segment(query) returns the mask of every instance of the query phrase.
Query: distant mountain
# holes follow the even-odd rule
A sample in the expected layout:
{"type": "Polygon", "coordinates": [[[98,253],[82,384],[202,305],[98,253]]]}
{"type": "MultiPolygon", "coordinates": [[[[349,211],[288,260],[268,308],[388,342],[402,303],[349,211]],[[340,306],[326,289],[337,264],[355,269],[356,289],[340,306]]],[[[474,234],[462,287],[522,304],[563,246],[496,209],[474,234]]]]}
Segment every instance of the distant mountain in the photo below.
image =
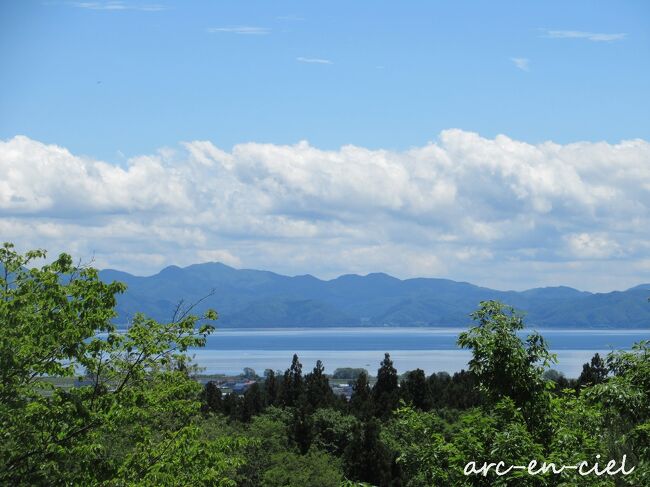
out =
{"type": "Polygon", "coordinates": [[[350,326],[391,325],[400,326],[465,326],[470,322],[469,315],[481,300],[496,299],[513,306],[525,314],[527,325],[539,327],[587,327],[634,328],[650,327],[650,284],[643,284],[622,292],[590,293],[563,286],[531,289],[522,292],[493,290],[468,283],[444,279],[422,278],[401,280],[385,274],[345,275],[326,281],[308,275],[289,277],[266,271],[235,269],[220,263],[204,263],[183,268],[171,266],[152,276],[140,277],[114,270],[100,271],[103,281],[121,281],[128,285],[128,291],[118,298],[118,323],[126,323],[138,310],[161,321],[170,319],[179,301],[190,304],[213,292],[194,309],[196,313],[212,307],[220,313],[219,325],[239,327],[350,326]]]}

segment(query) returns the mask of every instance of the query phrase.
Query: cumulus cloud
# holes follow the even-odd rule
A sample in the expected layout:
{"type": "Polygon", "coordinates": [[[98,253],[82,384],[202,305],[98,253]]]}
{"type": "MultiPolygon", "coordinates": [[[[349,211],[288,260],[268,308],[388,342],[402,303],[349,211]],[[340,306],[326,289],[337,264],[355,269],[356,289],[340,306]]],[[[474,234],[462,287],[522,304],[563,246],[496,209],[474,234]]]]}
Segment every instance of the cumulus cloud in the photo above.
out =
{"type": "Polygon", "coordinates": [[[618,243],[606,234],[599,234],[581,233],[579,234],[571,234],[567,236],[567,241],[571,252],[576,256],[580,258],[584,258],[605,259],[617,256],[623,255],[624,251],[618,243]]]}
{"type": "Polygon", "coordinates": [[[19,136],[0,142],[0,235],[24,248],[45,247],[55,252],[67,250],[82,258],[93,258],[99,267],[114,267],[137,273],[151,273],[170,263],[183,265],[215,259],[235,266],[264,268],[289,273],[313,273],[326,278],[349,272],[385,271],[401,277],[429,275],[468,280],[491,286],[521,288],[536,285],[567,284],[589,289],[610,289],[642,282],[642,263],[648,261],[650,236],[650,143],[638,139],[615,144],[583,142],[562,145],[550,142],[531,144],[500,135],[492,139],[454,128],[442,132],[436,142],[404,151],[373,150],[351,145],[324,151],[304,141],[291,145],[245,143],[226,151],[207,141],[185,142],[179,148],[131,158],[123,167],[76,155],[64,148],[19,136]]]}

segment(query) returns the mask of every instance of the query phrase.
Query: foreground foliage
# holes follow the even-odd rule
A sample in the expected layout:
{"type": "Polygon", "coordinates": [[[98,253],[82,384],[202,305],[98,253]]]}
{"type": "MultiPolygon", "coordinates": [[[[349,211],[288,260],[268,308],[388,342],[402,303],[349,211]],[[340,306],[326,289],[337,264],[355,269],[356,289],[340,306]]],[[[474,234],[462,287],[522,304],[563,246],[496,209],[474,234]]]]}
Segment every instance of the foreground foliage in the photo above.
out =
{"type": "Polygon", "coordinates": [[[178,308],[169,322],[161,323],[136,314],[126,330],[118,331],[112,324],[116,295],[125,289],[120,283],[101,283],[94,268],[75,265],[66,254],[39,268],[33,263],[46,255],[40,250],[20,255],[7,243],[0,250],[0,485],[131,485],[334,486],[341,485],[418,486],[445,485],[471,486],[650,485],[650,348],[648,342],[638,343],[632,351],[612,352],[604,359],[596,355],[575,382],[548,368],[555,362],[542,336],[534,333],[522,341],[517,334],[525,324],[513,310],[497,302],[483,302],[473,316],[475,324],[459,336],[459,345],[472,351],[469,369],[452,375],[442,372],[427,377],[421,369],[398,375],[388,354],[382,359],[374,382],[364,370],[340,369],[339,376],[353,383],[351,400],[334,396],[322,362],[306,373],[296,354],[284,374],[267,371],[263,380],[248,368],[242,376],[257,381],[242,394],[224,394],[214,382],[199,385],[186,350],[203,345],[217,313],[194,316],[191,307],[178,308]],[[576,471],[532,476],[521,470],[504,475],[464,475],[466,464],[503,461],[507,465],[527,465],[531,460],[566,465],[612,459],[619,461],[625,456],[632,475],[579,476],[576,471]]]}
{"type": "Polygon", "coordinates": [[[245,443],[236,437],[207,441],[201,438],[199,386],[188,374],[185,351],[190,347],[203,345],[217,315],[211,311],[201,318],[180,310],[172,321],[165,325],[136,314],[127,332],[121,333],[109,322],[114,315],[115,295],[125,288],[119,283],[105,284],[99,280],[96,269],[74,266],[70,256],[63,254],[51,263],[40,268],[29,268],[34,260],[45,257],[44,251],[33,251],[21,256],[6,243],[0,250],[0,473],[0,482],[9,485],[127,485],[235,485],[231,478],[242,462],[239,452],[245,443]],[[83,374],[83,380],[78,387],[65,387],[61,384],[83,374]]]}

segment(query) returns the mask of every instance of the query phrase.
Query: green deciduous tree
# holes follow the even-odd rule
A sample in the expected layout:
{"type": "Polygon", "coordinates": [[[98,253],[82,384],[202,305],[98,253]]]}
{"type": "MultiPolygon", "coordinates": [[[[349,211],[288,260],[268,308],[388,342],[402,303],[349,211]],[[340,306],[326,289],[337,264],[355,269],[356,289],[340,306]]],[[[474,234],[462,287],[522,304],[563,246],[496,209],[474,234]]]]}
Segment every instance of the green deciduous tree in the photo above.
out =
{"type": "Polygon", "coordinates": [[[174,477],[175,468],[183,468],[183,478],[196,480],[195,485],[227,484],[242,459],[236,453],[240,445],[236,439],[215,443],[198,440],[196,423],[200,418],[200,385],[189,377],[187,348],[204,345],[217,313],[210,311],[201,318],[181,309],[173,322],[163,324],[137,314],[126,332],[118,332],[112,324],[117,294],[125,289],[121,283],[102,283],[94,268],[74,266],[70,256],[62,254],[51,263],[38,268],[33,266],[36,259],[45,257],[45,251],[32,251],[23,255],[16,253],[9,243],[0,248],[0,447],[0,485],[97,485],[101,484],[164,485],[174,477]],[[83,371],[85,380],[73,388],[75,377],[83,371]]]}
{"type": "Polygon", "coordinates": [[[607,365],[612,374],[607,380],[583,391],[584,396],[592,403],[601,406],[609,434],[612,436],[609,443],[610,451],[619,457],[626,453],[631,463],[637,465],[635,475],[628,480],[630,485],[645,485],[650,484],[650,426],[650,341],[641,341],[633,346],[631,350],[610,352],[607,357],[607,365]]]}
{"type": "Polygon", "coordinates": [[[305,455],[300,455],[290,452],[283,452],[272,456],[272,466],[264,472],[261,483],[262,487],[304,487],[308,486],[329,487],[339,487],[342,480],[342,475],[339,462],[325,453],[317,451],[311,451],[305,455]]]}
{"type": "Polygon", "coordinates": [[[349,415],[345,415],[339,411],[328,408],[323,408],[315,411],[312,415],[312,446],[340,457],[352,439],[352,434],[358,423],[357,419],[353,416],[349,415]]]}
{"type": "Polygon", "coordinates": [[[512,308],[495,301],[484,301],[472,315],[477,325],[459,335],[458,343],[461,347],[472,349],[472,358],[469,363],[470,371],[476,376],[481,390],[489,402],[494,404],[509,397],[522,412],[529,427],[540,438],[548,438],[548,419],[550,400],[549,388],[553,387],[543,376],[544,371],[550,364],[555,362],[555,356],[549,352],[544,338],[538,333],[531,333],[523,343],[516,333],[524,328],[523,320],[512,308]]]}

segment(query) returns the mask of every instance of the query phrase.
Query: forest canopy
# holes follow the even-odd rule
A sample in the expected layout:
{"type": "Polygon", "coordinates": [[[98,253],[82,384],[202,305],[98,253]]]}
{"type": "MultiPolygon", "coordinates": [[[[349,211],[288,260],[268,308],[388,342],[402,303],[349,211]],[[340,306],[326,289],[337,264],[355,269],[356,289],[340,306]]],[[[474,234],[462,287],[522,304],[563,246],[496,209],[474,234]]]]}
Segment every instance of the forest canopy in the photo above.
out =
{"type": "Polygon", "coordinates": [[[474,323],[457,340],[473,354],[467,370],[453,374],[441,372],[428,376],[420,369],[398,374],[387,352],[373,378],[363,369],[339,369],[337,376],[353,383],[350,399],[334,394],[322,362],[306,372],[296,354],[283,374],[270,371],[241,392],[224,393],[216,382],[201,383],[187,350],[204,345],[218,315],[212,310],[196,315],[192,306],[179,305],[169,322],[161,322],[136,313],[126,331],[118,331],[113,324],[117,296],[125,290],[124,284],[103,282],[94,268],[75,264],[67,253],[41,266],[38,262],[47,256],[41,249],[20,254],[8,242],[0,248],[0,485],[139,485],[306,486],[375,485],[385,486],[478,485],[650,485],[650,351],[648,342],[640,342],[630,351],[613,351],[606,357],[594,356],[577,380],[567,379],[550,368],[555,360],[542,336],[534,333],[522,341],[516,334],[525,322],[513,309],[495,301],[481,302],[472,316],[474,323]],[[561,465],[614,460],[620,463],[625,457],[630,475],[581,476],[574,470],[533,476],[524,471],[465,475],[466,464],[503,461],[508,465],[526,465],[533,460],[561,465]]]}

